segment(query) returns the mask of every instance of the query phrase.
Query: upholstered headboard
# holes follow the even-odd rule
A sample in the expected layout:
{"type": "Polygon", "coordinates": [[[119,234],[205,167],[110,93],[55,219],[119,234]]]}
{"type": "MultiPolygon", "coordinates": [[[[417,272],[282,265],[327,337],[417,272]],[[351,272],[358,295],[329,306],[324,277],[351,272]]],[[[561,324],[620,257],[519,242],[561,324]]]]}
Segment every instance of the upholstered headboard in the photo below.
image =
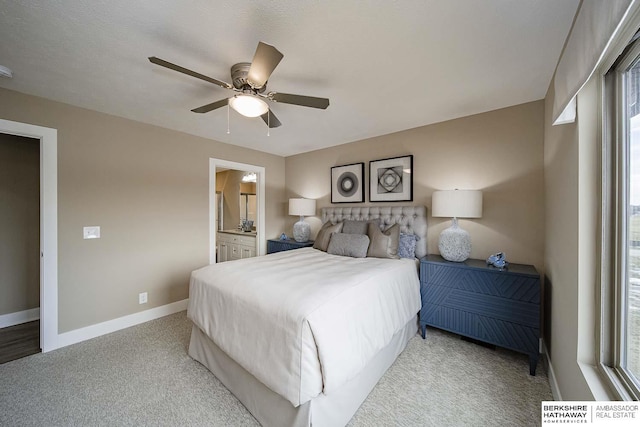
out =
{"type": "Polygon", "coordinates": [[[416,243],[416,256],[420,258],[427,255],[427,212],[425,206],[395,206],[376,206],[354,207],[326,207],[321,209],[322,217],[322,222],[330,221],[333,223],[341,222],[347,220],[359,220],[380,219],[380,226],[383,230],[394,224],[400,224],[402,234],[413,234],[419,237],[416,243]]]}

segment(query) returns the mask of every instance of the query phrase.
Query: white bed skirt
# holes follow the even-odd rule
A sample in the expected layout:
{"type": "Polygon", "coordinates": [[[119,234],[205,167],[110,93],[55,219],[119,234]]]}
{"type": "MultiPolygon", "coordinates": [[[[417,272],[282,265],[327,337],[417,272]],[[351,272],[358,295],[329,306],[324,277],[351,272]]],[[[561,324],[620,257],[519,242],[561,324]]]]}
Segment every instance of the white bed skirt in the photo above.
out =
{"type": "Polygon", "coordinates": [[[329,395],[321,394],[315,398],[297,407],[293,407],[289,401],[272,391],[228,356],[196,326],[193,326],[189,348],[189,355],[209,369],[243,404],[256,419],[265,427],[281,427],[286,426],[305,427],[342,426],[346,425],[383,375],[406,346],[409,340],[417,336],[417,315],[394,335],[390,343],[373,358],[362,372],[339,389],[329,395]]]}

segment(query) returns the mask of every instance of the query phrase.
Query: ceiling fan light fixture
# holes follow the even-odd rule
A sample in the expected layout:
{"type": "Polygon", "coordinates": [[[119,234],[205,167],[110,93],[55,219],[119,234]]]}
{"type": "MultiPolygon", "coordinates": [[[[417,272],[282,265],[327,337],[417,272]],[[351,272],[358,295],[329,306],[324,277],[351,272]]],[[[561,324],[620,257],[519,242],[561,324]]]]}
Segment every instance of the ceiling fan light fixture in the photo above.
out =
{"type": "Polygon", "coordinates": [[[250,95],[236,95],[229,99],[229,105],[236,111],[242,115],[248,117],[256,117],[261,116],[269,111],[269,108],[266,102],[256,96],[250,95]]]}

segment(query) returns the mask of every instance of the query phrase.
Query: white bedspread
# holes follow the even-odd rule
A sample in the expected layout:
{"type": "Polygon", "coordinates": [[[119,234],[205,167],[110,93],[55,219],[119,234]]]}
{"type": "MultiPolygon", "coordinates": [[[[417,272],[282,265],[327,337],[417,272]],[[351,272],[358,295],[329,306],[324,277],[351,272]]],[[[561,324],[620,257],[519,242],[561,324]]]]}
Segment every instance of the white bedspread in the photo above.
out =
{"type": "Polygon", "coordinates": [[[224,351],[265,385],[288,400],[296,407],[323,392],[327,395],[355,376],[371,359],[420,309],[419,281],[414,261],[370,258],[357,259],[332,255],[310,248],[305,248],[263,256],[211,265],[195,271],[191,275],[188,317],[224,351]]]}

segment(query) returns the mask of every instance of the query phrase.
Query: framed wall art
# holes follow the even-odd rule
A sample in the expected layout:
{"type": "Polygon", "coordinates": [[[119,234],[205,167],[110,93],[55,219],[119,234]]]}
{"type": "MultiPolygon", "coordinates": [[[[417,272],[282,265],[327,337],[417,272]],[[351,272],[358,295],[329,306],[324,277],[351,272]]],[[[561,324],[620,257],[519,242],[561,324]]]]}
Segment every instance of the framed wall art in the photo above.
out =
{"type": "Polygon", "coordinates": [[[413,201],[413,183],[412,179],[413,165],[413,155],[377,160],[369,162],[370,170],[369,180],[370,182],[370,202],[413,201]]]}
{"type": "Polygon", "coordinates": [[[340,166],[331,167],[331,203],[361,203],[365,201],[365,192],[363,179],[364,175],[364,162],[340,166]]]}

